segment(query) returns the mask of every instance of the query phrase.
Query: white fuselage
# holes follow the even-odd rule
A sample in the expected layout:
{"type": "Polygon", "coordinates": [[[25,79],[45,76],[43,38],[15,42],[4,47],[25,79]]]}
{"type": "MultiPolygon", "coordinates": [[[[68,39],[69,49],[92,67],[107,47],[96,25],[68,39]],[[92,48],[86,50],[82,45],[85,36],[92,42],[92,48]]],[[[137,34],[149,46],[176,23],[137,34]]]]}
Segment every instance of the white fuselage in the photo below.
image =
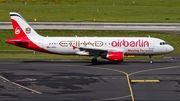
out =
{"type": "Polygon", "coordinates": [[[171,52],[174,50],[173,47],[165,43],[166,42],[162,40],[157,38],[145,37],[42,37],[38,39],[36,37],[35,39],[37,40],[31,40],[34,42],[40,47],[43,48],[48,51],[59,54],[77,54],[77,52],[81,50],[77,49],[73,49],[73,46],[78,47],[96,48],[99,49],[107,49],[107,51],[124,51],[124,54],[127,55],[131,54],[136,55],[151,55],[166,54],[171,52]]]}

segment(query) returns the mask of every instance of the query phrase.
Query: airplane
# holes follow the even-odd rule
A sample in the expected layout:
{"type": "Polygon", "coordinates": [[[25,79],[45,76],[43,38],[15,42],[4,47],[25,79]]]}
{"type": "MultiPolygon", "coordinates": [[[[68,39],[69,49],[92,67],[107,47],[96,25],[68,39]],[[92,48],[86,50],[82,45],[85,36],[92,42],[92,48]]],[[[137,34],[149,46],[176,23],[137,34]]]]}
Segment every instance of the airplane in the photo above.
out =
{"type": "Polygon", "coordinates": [[[37,51],[48,53],[63,55],[76,55],[89,56],[93,56],[91,63],[93,64],[97,64],[97,58],[100,57],[103,59],[107,59],[112,62],[123,62],[125,54],[126,55],[132,55],[149,56],[150,60],[149,59],[149,63],[153,63],[153,61],[152,56],[156,55],[160,55],[170,53],[175,49],[170,45],[168,44],[163,40],[158,38],[148,37],[76,37],[45,37],[38,34],[26,21],[18,12],[10,12],[10,16],[12,23],[13,28],[15,37],[14,38],[10,38],[6,40],[6,43],[17,46],[37,51]]]}

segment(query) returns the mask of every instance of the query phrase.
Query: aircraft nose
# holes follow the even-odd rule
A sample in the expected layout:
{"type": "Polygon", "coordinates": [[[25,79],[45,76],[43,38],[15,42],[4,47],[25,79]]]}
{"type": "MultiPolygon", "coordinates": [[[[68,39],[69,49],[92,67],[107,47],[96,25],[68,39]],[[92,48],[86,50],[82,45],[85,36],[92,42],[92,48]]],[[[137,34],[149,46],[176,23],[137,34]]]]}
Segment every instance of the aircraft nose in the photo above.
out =
{"type": "Polygon", "coordinates": [[[174,48],[170,45],[169,44],[168,50],[169,52],[173,52],[174,50],[174,48]]]}

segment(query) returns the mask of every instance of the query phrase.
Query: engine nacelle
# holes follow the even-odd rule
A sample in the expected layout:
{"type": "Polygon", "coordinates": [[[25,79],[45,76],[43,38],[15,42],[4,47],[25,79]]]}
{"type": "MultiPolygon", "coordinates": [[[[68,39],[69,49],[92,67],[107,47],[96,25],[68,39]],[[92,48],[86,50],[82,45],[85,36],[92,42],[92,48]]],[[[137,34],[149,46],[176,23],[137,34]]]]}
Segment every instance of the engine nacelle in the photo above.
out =
{"type": "Polygon", "coordinates": [[[124,58],[124,53],[122,52],[108,52],[106,57],[108,57],[106,58],[110,61],[117,62],[122,62],[124,58]]]}

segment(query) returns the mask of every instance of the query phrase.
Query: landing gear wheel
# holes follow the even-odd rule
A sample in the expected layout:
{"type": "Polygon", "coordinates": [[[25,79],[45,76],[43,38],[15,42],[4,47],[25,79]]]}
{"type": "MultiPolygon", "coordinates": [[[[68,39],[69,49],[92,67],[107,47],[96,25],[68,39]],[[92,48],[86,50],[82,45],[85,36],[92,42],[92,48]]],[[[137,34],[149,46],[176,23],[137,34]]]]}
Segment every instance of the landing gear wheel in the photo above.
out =
{"type": "Polygon", "coordinates": [[[153,63],[152,56],[153,55],[149,55],[150,60],[149,63],[152,64],[153,63]]]}
{"type": "Polygon", "coordinates": [[[93,65],[97,64],[97,59],[95,58],[93,58],[91,62],[92,62],[93,65]]]}
{"type": "Polygon", "coordinates": [[[153,60],[150,60],[149,63],[152,64],[153,62],[153,60]]]}

